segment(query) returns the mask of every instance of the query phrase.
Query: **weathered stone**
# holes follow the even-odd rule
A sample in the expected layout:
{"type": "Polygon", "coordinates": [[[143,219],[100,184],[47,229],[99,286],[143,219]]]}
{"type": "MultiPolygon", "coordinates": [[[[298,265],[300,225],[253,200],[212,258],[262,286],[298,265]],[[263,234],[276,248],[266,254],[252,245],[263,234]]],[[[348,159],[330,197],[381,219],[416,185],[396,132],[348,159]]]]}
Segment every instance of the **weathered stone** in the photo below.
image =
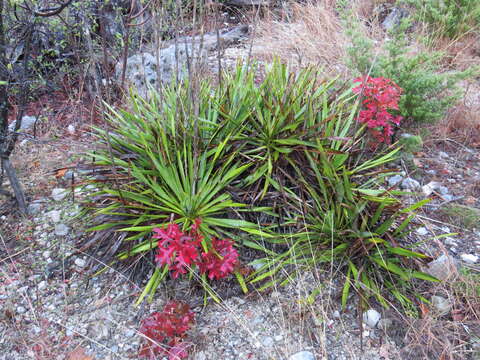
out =
{"type": "Polygon", "coordinates": [[[428,229],[424,227],[420,227],[416,229],[416,233],[422,236],[424,236],[428,234],[428,229]]]}
{"type": "Polygon", "coordinates": [[[363,313],[363,322],[367,325],[372,328],[376,328],[375,327],[381,318],[381,314],[377,311],[373,309],[370,309],[363,313]]]}
{"type": "Polygon", "coordinates": [[[74,262],[76,266],[80,267],[81,268],[85,267],[86,263],[86,261],[85,260],[81,258],[76,258],[74,262]]]}
{"type": "Polygon", "coordinates": [[[308,351],[301,351],[292,355],[287,359],[290,360],[315,360],[315,358],[314,354],[308,351]]]}
{"type": "Polygon", "coordinates": [[[55,227],[55,232],[54,230],[55,235],[59,236],[63,236],[67,235],[70,229],[69,228],[69,227],[62,223],[61,224],[57,224],[55,227]]]}
{"type": "Polygon", "coordinates": [[[56,210],[53,210],[47,213],[48,217],[55,223],[57,223],[59,222],[61,217],[60,215],[60,211],[56,210]]]}
{"type": "Polygon", "coordinates": [[[29,204],[27,210],[28,214],[33,215],[37,214],[41,209],[42,208],[42,204],[38,202],[31,202],[33,203],[29,204]]]}
{"type": "Polygon", "coordinates": [[[432,296],[431,301],[433,308],[438,315],[441,316],[445,315],[449,313],[452,307],[452,306],[451,302],[447,299],[443,297],[439,296],[432,296]]]}
{"type": "MultiPolygon", "coordinates": [[[[161,84],[165,85],[170,83],[175,80],[182,80],[188,75],[189,71],[196,71],[206,64],[208,52],[216,50],[219,44],[223,48],[241,39],[248,31],[248,26],[240,26],[233,30],[221,35],[217,38],[216,34],[206,34],[203,36],[179,38],[176,42],[165,48],[158,50],[158,62],[155,49],[150,52],[146,52],[128,57],[125,71],[126,79],[129,84],[134,86],[140,96],[147,97],[149,89],[156,88],[161,84]]],[[[117,79],[121,79],[123,68],[123,63],[119,62],[116,67],[116,75],[117,79]]]]}
{"type": "Polygon", "coordinates": [[[68,194],[68,190],[61,188],[55,188],[52,190],[51,197],[56,201],[60,201],[64,199],[68,194]]]}
{"type": "Polygon", "coordinates": [[[400,175],[395,175],[391,177],[387,180],[389,186],[392,187],[401,183],[403,179],[404,178],[400,175]]]}
{"type": "Polygon", "coordinates": [[[413,191],[419,189],[420,187],[420,183],[416,180],[412,178],[407,178],[402,181],[401,186],[402,189],[411,190],[413,191]]]}
{"type": "Polygon", "coordinates": [[[423,271],[441,280],[445,280],[453,278],[457,275],[457,268],[455,260],[451,257],[447,255],[443,255],[431,262],[423,270],[423,271]]]}
{"type": "MultiPolygon", "coordinates": [[[[24,117],[23,115],[21,122],[20,127],[18,131],[28,130],[34,126],[37,120],[37,118],[33,116],[29,116],[25,115],[24,117]]],[[[16,120],[9,125],[9,131],[11,131],[11,132],[15,130],[16,122],[16,120]]]]}
{"type": "Polygon", "coordinates": [[[471,254],[461,254],[460,256],[462,260],[463,261],[469,264],[475,264],[479,259],[479,257],[475,255],[471,254]]]}
{"type": "Polygon", "coordinates": [[[382,23],[382,27],[386,30],[390,30],[399,25],[400,25],[402,18],[404,18],[408,16],[408,11],[402,8],[397,7],[393,7],[391,11],[382,23]]]}

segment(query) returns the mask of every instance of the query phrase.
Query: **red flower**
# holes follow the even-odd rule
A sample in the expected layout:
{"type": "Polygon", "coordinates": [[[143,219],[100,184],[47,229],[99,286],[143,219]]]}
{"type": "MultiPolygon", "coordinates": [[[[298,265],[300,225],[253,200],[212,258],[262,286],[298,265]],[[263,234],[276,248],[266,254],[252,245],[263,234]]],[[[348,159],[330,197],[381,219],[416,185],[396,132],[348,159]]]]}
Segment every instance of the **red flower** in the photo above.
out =
{"type": "Polygon", "coordinates": [[[211,279],[220,279],[225,277],[232,273],[238,260],[238,252],[233,246],[233,240],[219,240],[213,237],[212,242],[212,249],[207,253],[202,253],[202,261],[198,263],[199,268],[201,273],[208,273],[208,277],[211,279]]]}

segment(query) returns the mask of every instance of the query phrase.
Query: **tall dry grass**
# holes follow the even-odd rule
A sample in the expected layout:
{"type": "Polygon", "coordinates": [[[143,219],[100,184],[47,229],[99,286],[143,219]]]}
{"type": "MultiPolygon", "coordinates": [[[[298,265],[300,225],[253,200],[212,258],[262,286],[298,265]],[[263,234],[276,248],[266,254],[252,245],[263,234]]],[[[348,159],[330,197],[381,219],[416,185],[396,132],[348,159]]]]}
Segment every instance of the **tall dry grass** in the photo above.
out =
{"type": "Polygon", "coordinates": [[[277,56],[283,61],[295,65],[302,66],[313,64],[324,67],[326,71],[335,74],[344,74],[349,71],[343,63],[346,48],[348,44],[348,39],[344,33],[338,15],[335,11],[335,1],[325,2],[308,2],[304,4],[293,3],[280,14],[269,13],[257,24],[255,41],[252,51],[252,55],[257,58],[268,61],[277,56]]]}

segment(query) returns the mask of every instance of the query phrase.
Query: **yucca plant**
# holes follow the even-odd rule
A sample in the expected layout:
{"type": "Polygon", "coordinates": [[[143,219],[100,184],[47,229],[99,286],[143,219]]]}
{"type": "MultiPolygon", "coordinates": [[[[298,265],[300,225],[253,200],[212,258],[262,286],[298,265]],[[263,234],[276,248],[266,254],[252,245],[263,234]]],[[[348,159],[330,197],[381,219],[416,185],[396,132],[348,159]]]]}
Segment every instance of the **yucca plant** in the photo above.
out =
{"type": "Polygon", "coordinates": [[[292,165],[297,183],[302,190],[297,192],[301,211],[286,221],[282,226],[293,230],[274,240],[276,244],[283,244],[289,249],[279,253],[257,243],[247,243],[252,247],[263,250],[267,256],[254,262],[263,266],[247,279],[262,289],[278,284],[285,284],[293,280],[296,274],[323,263],[343,262],[347,268],[342,299],[344,307],[351,288],[355,289],[364,301],[373,295],[386,307],[388,303],[383,294],[389,293],[405,305],[409,300],[410,281],[414,278],[436,281],[436,279],[417,270],[419,262],[428,257],[400,242],[407,233],[409,223],[414,216],[413,211],[423,205],[424,201],[403,209],[399,200],[393,194],[382,187],[384,180],[392,172],[383,170],[383,166],[396,158],[399,148],[387,148],[383,153],[366,156],[360,151],[365,128],[354,128],[355,107],[343,115],[338,113],[320,129],[322,135],[315,141],[315,145],[304,149],[304,156],[308,161],[307,166],[292,165]]]}
{"type": "MultiPolygon", "coordinates": [[[[248,207],[244,204],[233,200],[228,190],[252,164],[238,161],[238,153],[231,149],[227,152],[227,145],[235,133],[221,130],[217,112],[212,110],[212,92],[207,83],[202,84],[198,97],[198,103],[194,103],[187,83],[167,89],[161,94],[154,94],[150,103],[132,95],[131,111],[109,108],[108,119],[112,130],[95,129],[97,136],[104,145],[103,150],[90,154],[94,159],[94,167],[97,175],[93,180],[99,189],[91,195],[93,201],[86,205],[93,214],[94,225],[89,230],[96,233],[86,245],[104,249],[109,258],[125,259],[149,252],[158,245],[151,237],[152,230],[170,222],[179,223],[184,230],[190,227],[197,219],[201,220],[200,231],[206,238],[227,236],[234,238],[242,233],[269,236],[263,231],[259,230],[257,225],[244,220],[237,214],[248,207]]],[[[156,269],[152,279],[158,279],[160,270],[156,269]]],[[[259,211],[250,207],[249,211],[259,211]]]]}
{"type": "Polygon", "coordinates": [[[263,199],[268,191],[281,192],[288,190],[287,183],[295,186],[287,176],[292,173],[290,163],[304,162],[303,148],[314,147],[316,138],[320,136],[322,124],[330,115],[335,116],[329,112],[330,105],[339,95],[335,80],[325,80],[320,68],[310,67],[296,72],[275,60],[267,69],[264,79],[257,85],[255,79],[255,73],[244,66],[238,68],[236,73],[228,77],[224,89],[224,97],[220,108],[222,117],[230,120],[230,124],[235,124],[240,131],[233,140],[243,158],[253,164],[242,184],[249,191],[254,194],[253,200],[263,199]]]}

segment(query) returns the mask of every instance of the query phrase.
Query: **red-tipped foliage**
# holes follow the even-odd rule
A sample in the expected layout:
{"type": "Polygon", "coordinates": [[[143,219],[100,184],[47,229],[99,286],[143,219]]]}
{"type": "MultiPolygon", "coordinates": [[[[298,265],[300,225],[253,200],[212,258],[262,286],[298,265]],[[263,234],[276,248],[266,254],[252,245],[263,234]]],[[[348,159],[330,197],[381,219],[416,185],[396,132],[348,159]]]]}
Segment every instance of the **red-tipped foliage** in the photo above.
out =
{"type": "Polygon", "coordinates": [[[158,356],[168,356],[168,360],[176,360],[188,357],[187,346],[183,341],[187,331],[194,322],[194,314],[190,309],[188,305],[179,302],[171,301],[164,306],[163,312],[154,312],[147,318],[143,320],[139,331],[147,337],[147,343],[140,347],[139,356],[154,359],[158,356]]]}
{"type": "Polygon", "coordinates": [[[202,254],[202,259],[198,264],[201,273],[208,273],[208,277],[211,279],[221,279],[227,276],[234,271],[234,268],[238,260],[238,252],[233,247],[233,241],[228,239],[220,240],[213,238],[212,241],[212,249],[208,252],[202,254]]]}
{"type": "Polygon", "coordinates": [[[377,78],[372,78],[369,76],[354,79],[354,82],[360,82],[360,85],[354,88],[353,92],[357,94],[361,93],[364,98],[362,102],[364,109],[360,111],[358,118],[358,122],[365,123],[370,130],[371,134],[380,142],[390,143],[390,138],[393,133],[393,125],[399,125],[403,117],[390,114],[388,110],[398,110],[398,102],[401,95],[402,89],[396,84],[392,80],[381,77],[377,78]]]}
{"type": "Polygon", "coordinates": [[[177,224],[169,224],[165,229],[155,228],[153,238],[159,239],[157,253],[155,258],[158,266],[163,266],[167,265],[172,272],[173,278],[177,278],[180,274],[185,274],[193,265],[197,266],[201,274],[208,273],[209,279],[221,279],[232,273],[238,261],[238,252],[233,246],[233,241],[228,239],[220,240],[212,237],[211,246],[208,252],[204,252],[202,246],[203,237],[199,234],[200,219],[196,219],[188,234],[182,232],[177,224]]]}
{"type": "Polygon", "coordinates": [[[168,265],[170,270],[172,270],[172,275],[175,279],[181,274],[187,273],[187,269],[192,266],[192,265],[198,257],[198,249],[201,239],[196,236],[188,236],[183,233],[177,224],[169,224],[166,229],[155,228],[153,238],[159,239],[157,253],[155,259],[159,266],[168,265]]]}

